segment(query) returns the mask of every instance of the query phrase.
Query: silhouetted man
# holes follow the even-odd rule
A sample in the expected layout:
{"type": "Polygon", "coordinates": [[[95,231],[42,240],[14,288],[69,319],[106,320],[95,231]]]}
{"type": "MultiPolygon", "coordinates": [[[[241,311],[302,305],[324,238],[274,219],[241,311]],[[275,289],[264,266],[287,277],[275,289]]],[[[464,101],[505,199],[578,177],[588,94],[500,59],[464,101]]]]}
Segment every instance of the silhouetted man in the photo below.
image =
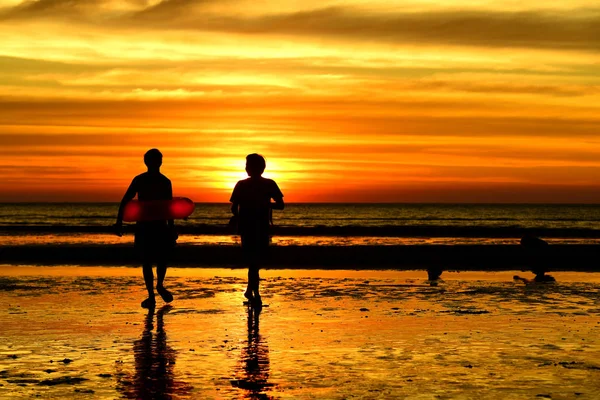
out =
{"type": "MultiPolygon", "coordinates": [[[[167,268],[167,261],[177,238],[174,228],[174,220],[156,220],[150,221],[137,222],[135,232],[135,247],[141,257],[143,268],[143,274],[149,297],[140,304],[145,308],[154,308],[156,303],[153,287],[154,280],[152,265],[157,264],[157,279],[156,290],[166,303],[170,302],[174,299],[169,291],[164,288],[163,284],[167,268]]],[[[162,155],[158,149],[150,149],[144,156],[144,162],[149,170],[135,177],[127,190],[121,202],[115,226],[118,236],[122,236],[122,219],[125,205],[137,195],[139,201],[172,200],[172,187],[171,182],[167,177],[160,173],[160,168],[162,164],[162,155]]]]}
{"type": "Polygon", "coordinates": [[[251,154],[246,157],[246,168],[249,178],[237,182],[230,199],[233,204],[231,210],[238,223],[238,228],[241,238],[242,247],[245,258],[249,266],[247,288],[244,295],[253,305],[261,305],[262,301],[259,292],[259,263],[264,260],[267,253],[270,240],[271,209],[284,210],[283,195],[275,181],[261,177],[266,165],[265,159],[260,154],[251,154]],[[270,202],[273,198],[275,203],[270,202]]]}

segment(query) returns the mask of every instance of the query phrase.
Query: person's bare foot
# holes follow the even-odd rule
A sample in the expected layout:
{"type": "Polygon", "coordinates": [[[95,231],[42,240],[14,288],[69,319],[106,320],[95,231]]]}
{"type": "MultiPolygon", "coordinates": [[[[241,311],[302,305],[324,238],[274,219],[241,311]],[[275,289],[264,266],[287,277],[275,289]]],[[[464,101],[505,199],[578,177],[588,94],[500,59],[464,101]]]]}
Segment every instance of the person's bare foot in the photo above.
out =
{"type": "Polygon", "coordinates": [[[157,285],[157,292],[166,303],[171,303],[169,302],[173,301],[173,296],[168,290],[163,287],[165,286],[158,287],[157,285]]]}
{"type": "Polygon", "coordinates": [[[154,309],[156,305],[156,301],[155,298],[147,298],[146,300],[142,301],[141,306],[143,308],[150,309],[154,309]]]}

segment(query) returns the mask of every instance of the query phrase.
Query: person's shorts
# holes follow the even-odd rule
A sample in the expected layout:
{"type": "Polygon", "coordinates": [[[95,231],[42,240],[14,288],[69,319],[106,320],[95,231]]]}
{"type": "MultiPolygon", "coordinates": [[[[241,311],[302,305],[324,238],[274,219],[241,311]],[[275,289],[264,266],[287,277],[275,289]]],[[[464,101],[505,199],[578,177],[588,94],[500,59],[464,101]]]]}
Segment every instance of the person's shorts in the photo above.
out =
{"type": "Polygon", "coordinates": [[[268,228],[266,229],[241,229],[240,233],[242,249],[247,262],[254,263],[265,261],[268,257],[270,241],[270,233],[268,228]]]}
{"type": "Polygon", "coordinates": [[[146,225],[140,225],[136,226],[136,230],[134,244],[136,251],[143,262],[162,263],[167,262],[171,255],[175,244],[174,236],[172,230],[166,225],[159,224],[153,225],[150,224],[146,225]]]}

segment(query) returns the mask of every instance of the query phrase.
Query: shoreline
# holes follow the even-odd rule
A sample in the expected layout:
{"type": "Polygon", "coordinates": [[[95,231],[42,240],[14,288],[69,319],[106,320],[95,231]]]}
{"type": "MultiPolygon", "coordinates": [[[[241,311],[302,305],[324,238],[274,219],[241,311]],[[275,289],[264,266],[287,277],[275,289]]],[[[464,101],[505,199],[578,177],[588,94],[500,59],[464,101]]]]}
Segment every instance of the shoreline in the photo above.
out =
{"type": "MultiPolygon", "coordinates": [[[[520,238],[527,234],[545,238],[600,238],[600,229],[580,228],[562,228],[507,226],[471,226],[409,225],[397,226],[393,225],[367,226],[348,225],[342,226],[293,226],[277,225],[272,228],[272,236],[332,236],[349,237],[360,236],[383,237],[461,237],[470,238],[474,237],[493,238],[520,238]]],[[[0,230],[0,235],[28,234],[77,233],[95,233],[114,234],[113,226],[99,225],[1,225],[0,230]]],[[[177,224],[176,229],[179,234],[200,235],[237,235],[227,225],[191,224],[177,224]]],[[[134,233],[135,225],[124,225],[123,233],[134,233]]]]}
{"type": "MultiPolygon", "coordinates": [[[[300,268],[291,269],[287,268],[268,268],[260,271],[262,280],[285,278],[329,279],[342,277],[346,279],[375,279],[379,280],[392,279],[405,279],[412,285],[424,284],[430,286],[426,275],[417,270],[363,269],[327,269],[315,267],[306,269],[300,268]]],[[[139,279],[140,288],[143,283],[140,266],[97,266],[58,265],[54,266],[36,265],[16,265],[0,264],[0,277],[4,278],[19,277],[37,277],[41,276],[58,277],[80,277],[99,278],[108,276],[117,277],[131,277],[139,279]]],[[[248,272],[243,268],[215,266],[206,266],[202,268],[193,268],[182,266],[169,266],[166,279],[189,278],[205,279],[230,277],[245,280],[248,272]]],[[[520,270],[506,270],[504,271],[448,271],[443,274],[440,282],[453,281],[483,281],[506,282],[513,281],[513,275],[525,272],[520,270]]],[[[595,283],[600,283],[600,273],[592,272],[558,271],[555,276],[560,283],[578,282],[595,283]]]]}
{"type": "MultiPolygon", "coordinates": [[[[474,271],[496,271],[541,269],[548,272],[557,271],[600,272],[600,266],[597,262],[600,248],[596,245],[551,245],[541,251],[528,250],[519,245],[395,245],[377,246],[372,245],[350,246],[289,245],[285,246],[271,246],[269,261],[264,263],[264,268],[296,269],[300,268],[357,269],[424,270],[428,269],[474,271]]],[[[139,265],[137,253],[131,244],[104,245],[24,245],[0,247],[0,263],[19,265],[139,265]]],[[[201,246],[177,244],[169,265],[187,267],[200,267],[213,266],[231,268],[245,268],[242,251],[239,246],[205,245],[201,246]]]]}

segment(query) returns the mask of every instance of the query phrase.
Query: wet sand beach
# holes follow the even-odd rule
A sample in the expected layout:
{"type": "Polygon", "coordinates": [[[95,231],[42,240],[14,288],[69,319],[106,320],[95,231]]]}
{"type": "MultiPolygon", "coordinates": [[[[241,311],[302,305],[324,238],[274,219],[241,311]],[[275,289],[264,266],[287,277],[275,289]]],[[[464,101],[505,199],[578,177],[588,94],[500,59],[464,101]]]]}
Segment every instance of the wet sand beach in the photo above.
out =
{"type": "Polygon", "coordinates": [[[257,315],[241,304],[246,271],[222,269],[171,269],[166,280],[176,300],[165,308],[159,299],[157,310],[149,312],[138,305],[145,295],[139,268],[97,267],[20,267],[0,266],[0,398],[91,398],[332,399],[365,398],[463,399],[475,398],[498,399],[546,398],[559,399],[597,399],[600,395],[600,274],[568,272],[555,273],[557,284],[529,285],[513,282],[512,272],[480,273],[445,273],[437,287],[427,284],[424,272],[375,271],[263,270],[262,289],[266,307],[257,315]]]}

